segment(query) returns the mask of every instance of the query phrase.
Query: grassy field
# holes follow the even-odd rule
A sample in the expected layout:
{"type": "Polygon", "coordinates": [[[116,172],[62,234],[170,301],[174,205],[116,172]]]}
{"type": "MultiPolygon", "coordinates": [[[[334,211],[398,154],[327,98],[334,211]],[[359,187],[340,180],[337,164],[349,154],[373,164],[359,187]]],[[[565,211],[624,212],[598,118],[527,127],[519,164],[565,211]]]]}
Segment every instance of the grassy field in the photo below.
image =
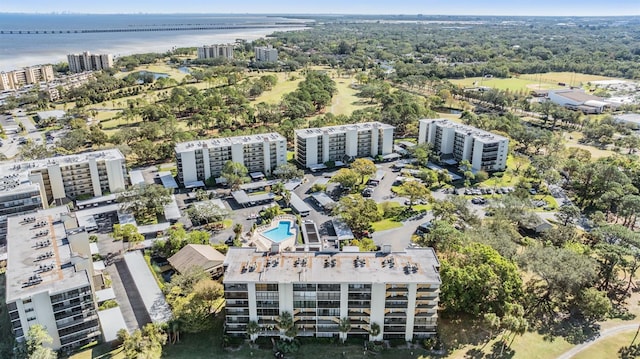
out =
{"type": "Polygon", "coordinates": [[[297,89],[298,84],[302,81],[304,77],[297,73],[289,74],[289,78],[287,78],[285,73],[268,73],[271,74],[275,74],[278,78],[278,82],[270,91],[266,91],[251,102],[255,104],[262,102],[273,104],[279,103],[284,95],[288,93],[292,92],[297,89]],[[291,81],[291,76],[295,77],[295,79],[291,81]]]}
{"type": "MultiPolygon", "coordinates": [[[[601,340],[601,341],[580,352],[573,357],[573,359],[591,359],[610,358],[617,357],[618,350],[622,347],[630,344],[635,335],[635,330],[631,330],[631,331],[601,340]]],[[[636,338],[636,344],[638,341],[636,338]]]]}
{"type": "Polygon", "coordinates": [[[520,79],[530,80],[536,82],[541,81],[545,83],[555,84],[560,83],[564,83],[570,86],[581,86],[591,81],[606,80],[614,80],[614,78],[604,76],[567,72],[547,72],[549,73],[531,74],[525,74],[519,75],[520,79]]]}
{"type": "Polygon", "coordinates": [[[572,132],[568,133],[564,133],[563,137],[566,142],[565,143],[566,147],[571,147],[583,149],[587,151],[591,154],[592,159],[595,159],[612,156],[615,152],[605,149],[598,148],[593,146],[582,144],[578,142],[583,138],[583,134],[579,132],[572,132]]]}
{"type": "Polygon", "coordinates": [[[183,80],[187,74],[182,72],[177,69],[166,64],[160,63],[154,63],[156,64],[144,65],[140,66],[133,70],[134,71],[120,72],[116,73],[114,76],[118,78],[123,78],[130,74],[141,71],[145,71],[157,73],[168,74],[172,78],[179,82],[183,80]]]}
{"type": "Polygon", "coordinates": [[[558,83],[563,83],[569,86],[583,86],[590,81],[607,80],[612,80],[615,78],[594,75],[566,72],[548,72],[550,73],[530,74],[523,74],[516,77],[508,78],[492,78],[476,77],[461,79],[454,79],[448,80],[454,84],[465,87],[485,86],[502,90],[521,91],[528,91],[536,89],[551,89],[562,88],[558,83]]]}
{"type": "Polygon", "coordinates": [[[528,92],[534,89],[551,89],[560,87],[555,83],[539,82],[536,78],[536,80],[512,77],[513,78],[494,78],[472,77],[474,78],[456,79],[448,80],[452,83],[463,87],[479,87],[481,86],[494,88],[502,90],[521,91],[528,92]]]}
{"type": "Polygon", "coordinates": [[[376,222],[372,223],[372,228],[373,226],[374,231],[382,231],[400,227],[402,227],[402,223],[400,222],[395,221],[391,219],[383,219],[383,220],[376,222]]]}

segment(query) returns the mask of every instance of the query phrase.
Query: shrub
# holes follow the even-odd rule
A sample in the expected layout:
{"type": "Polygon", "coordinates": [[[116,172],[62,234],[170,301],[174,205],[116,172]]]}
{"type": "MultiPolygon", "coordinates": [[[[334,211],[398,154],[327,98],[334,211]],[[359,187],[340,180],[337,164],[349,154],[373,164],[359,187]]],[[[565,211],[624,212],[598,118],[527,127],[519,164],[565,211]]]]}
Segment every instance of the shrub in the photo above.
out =
{"type": "Polygon", "coordinates": [[[118,303],[114,300],[108,300],[106,301],[98,307],[99,312],[100,311],[112,308],[118,307],[118,303]]]}

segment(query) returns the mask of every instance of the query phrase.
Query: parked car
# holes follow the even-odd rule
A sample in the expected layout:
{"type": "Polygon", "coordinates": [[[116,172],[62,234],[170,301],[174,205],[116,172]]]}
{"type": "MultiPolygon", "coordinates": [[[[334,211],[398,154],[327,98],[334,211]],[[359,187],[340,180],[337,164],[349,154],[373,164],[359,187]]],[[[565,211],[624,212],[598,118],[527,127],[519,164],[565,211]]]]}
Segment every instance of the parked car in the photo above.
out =
{"type": "Polygon", "coordinates": [[[370,187],[366,187],[362,192],[362,196],[365,197],[371,197],[373,195],[374,191],[374,189],[370,187]]]}
{"type": "Polygon", "coordinates": [[[530,190],[529,188],[529,192],[531,195],[535,195],[537,194],[537,190],[533,188],[531,188],[530,190]]]}

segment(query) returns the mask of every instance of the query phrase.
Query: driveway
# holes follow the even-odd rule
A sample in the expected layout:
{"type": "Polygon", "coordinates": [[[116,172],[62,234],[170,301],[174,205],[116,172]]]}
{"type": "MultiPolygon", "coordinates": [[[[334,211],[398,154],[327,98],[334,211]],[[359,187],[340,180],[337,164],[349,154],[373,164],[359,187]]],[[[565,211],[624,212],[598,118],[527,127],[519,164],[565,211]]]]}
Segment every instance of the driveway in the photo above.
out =
{"type": "Polygon", "coordinates": [[[391,245],[393,251],[403,251],[408,247],[411,242],[411,238],[420,224],[432,220],[433,216],[431,212],[428,212],[420,217],[415,219],[404,221],[402,223],[402,227],[400,227],[384,231],[376,232],[372,233],[372,238],[377,245],[382,246],[387,244],[391,245]]]}

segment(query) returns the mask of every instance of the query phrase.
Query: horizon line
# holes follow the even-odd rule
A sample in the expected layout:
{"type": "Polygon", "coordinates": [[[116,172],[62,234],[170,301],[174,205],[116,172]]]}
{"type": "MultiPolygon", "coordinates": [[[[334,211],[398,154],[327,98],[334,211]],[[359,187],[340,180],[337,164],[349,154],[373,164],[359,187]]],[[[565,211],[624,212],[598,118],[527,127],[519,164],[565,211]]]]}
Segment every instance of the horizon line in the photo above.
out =
{"type": "Polygon", "coordinates": [[[19,15],[266,15],[273,16],[278,15],[283,16],[292,15],[315,16],[410,16],[437,17],[448,16],[471,17],[515,17],[530,18],[535,17],[539,18],[543,17],[548,18],[611,18],[615,17],[624,18],[640,17],[640,12],[636,14],[604,15],[529,15],[507,14],[436,14],[414,13],[380,13],[376,14],[356,13],[306,13],[302,12],[284,13],[280,12],[266,13],[232,12],[222,12],[218,13],[214,12],[119,12],[79,12],[63,11],[39,12],[0,11],[0,14],[19,15]]]}

